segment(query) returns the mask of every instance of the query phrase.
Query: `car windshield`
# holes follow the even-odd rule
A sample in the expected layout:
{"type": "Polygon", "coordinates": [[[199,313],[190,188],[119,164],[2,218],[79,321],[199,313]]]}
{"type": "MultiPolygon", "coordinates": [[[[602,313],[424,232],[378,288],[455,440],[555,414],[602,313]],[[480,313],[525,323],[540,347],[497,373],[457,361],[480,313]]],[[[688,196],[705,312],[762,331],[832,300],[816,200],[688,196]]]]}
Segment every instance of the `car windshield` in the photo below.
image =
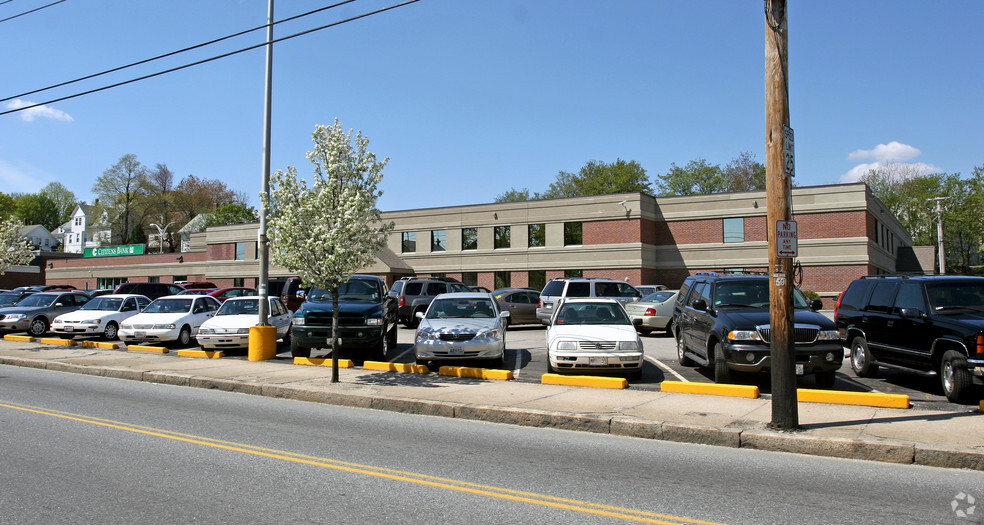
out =
{"type": "MultiPolygon", "coordinates": [[[[716,286],[714,307],[749,307],[766,308],[770,307],[769,292],[769,281],[765,279],[739,279],[741,280],[720,281],[716,286]]],[[[804,294],[794,287],[792,296],[793,308],[809,308],[809,302],[804,294]]]]}
{"type": "Polygon", "coordinates": [[[21,294],[17,293],[4,293],[0,295],[0,307],[5,306],[9,306],[13,305],[20,299],[25,296],[21,294]]]}
{"type": "Polygon", "coordinates": [[[930,283],[926,285],[927,293],[930,302],[930,306],[933,311],[957,310],[980,310],[984,309],[984,285],[973,282],[944,282],[940,283],[930,283]]]}
{"type": "Polygon", "coordinates": [[[639,302],[653,302],[655,303],[664,302],[673,296],[675,292],[669,291],[661,291],[652,293],[642,298],[639,302]]]}
{"type": "Polygon", "coordinates": [[[34,294],[26,296],[15,304],[16,306],[31,307],[46,307],[52,305],[58,297],[58,295],[52,294],[45,294],[34,294]]]}
{"type": "MultiPolygon", "coordinates": [[[[339,295],[339,300],[350,301],[360,301],[377,302],[381,300],[378,292],[378,288],[374,282],[370,281],[356,279],[353,279],[341,284],[338,291],[339,295]]],[[[314,301],[331,301],[331,294],[329,290],[322,288],[312,287],[309,292],[308,299],[314,301]]]]}
{"type": "Polygon", "coordinates": [[[189,312],[194,301],[192,298],[186,299],[172,298],[162,299],[157,299],[150,303],[144,311],[144,313],[185,313],[189,312]]]}
{"type": "Polygon", "coordinates": [[[258,315],[258,310],[259,298],[254,299],[234,300],[228,300],[223,303],[216,314],[217,316],[226,315],[258,315]]]}
{"type": "Polygon", "coordinates": [[[118,311],[123,302],[123,298],[110,298],[98,297],[91,300],[81,307],[82,310],[118,311]]]}
{"type": "Polygon", "coordinates": [[[565,303],[556,314],[556,325],[628,325],[632,323],[619,304],[586,302],[588,303],[565,303]]]}
{"type": "Polygon", "coordinates": [[[474,318],[493,318],[496,316],[491,298],[443,298],[434,300],[427,312],[426,319],[474,318]]]}

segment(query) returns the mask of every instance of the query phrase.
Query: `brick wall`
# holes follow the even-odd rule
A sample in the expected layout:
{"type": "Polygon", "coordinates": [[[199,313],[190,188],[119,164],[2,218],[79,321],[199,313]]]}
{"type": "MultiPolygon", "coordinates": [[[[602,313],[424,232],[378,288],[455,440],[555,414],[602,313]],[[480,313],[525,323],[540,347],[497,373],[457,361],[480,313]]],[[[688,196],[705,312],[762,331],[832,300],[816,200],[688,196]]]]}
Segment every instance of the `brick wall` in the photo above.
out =
{"type": "MultiPolygon", "coordinates": [[[[642,235],[642,222],[638,220],[624,220],[598,221],[586,222],[582,223],[582,243],[586,245],[632,243],[638,242],[642,235]]],[[[652,221],[647,221],[647,229],[651,231],[652,221]]],[[[655,237],[652,233],[646,237],[655,237]]]]}
{"type": "Polygon", "coordinates": [[[220,244],[207,244],[207,250],[208,258],[211,260],[235,260],[236,248],[236,243],[224,243],[220,244]]]}
{"type": "MultiPolygon", "coordinates": [[[[874,219],[862,210],[858,211],[808,214],[794,214],[793,218],[797,223],[798,235],[800,239],[812,239],[838,237],[856,237],[866,235],[874,240],[875,230],[874,219]]],[[[701,219],[697,220],[674,221],[653,224],[653,244],[662,245],[711,243],[723,243],[723,219],[701,219]]],[[[745,242],[767,241],[767,218],[763,216],[745,217],[744,224],[745,242]]]]}

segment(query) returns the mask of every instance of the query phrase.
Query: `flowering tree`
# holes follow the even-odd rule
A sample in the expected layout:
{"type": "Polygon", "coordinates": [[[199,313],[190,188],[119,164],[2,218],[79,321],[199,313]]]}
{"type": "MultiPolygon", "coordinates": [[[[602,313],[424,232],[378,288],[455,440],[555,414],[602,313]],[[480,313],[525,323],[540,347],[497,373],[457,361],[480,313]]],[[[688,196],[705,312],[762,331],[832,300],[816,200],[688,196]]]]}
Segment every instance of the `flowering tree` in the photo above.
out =
{"type": "Polygon", "coordinates": [[[20,235],[20,230],[24,225],[22,221],[14,217],[10,217],[0,221],[0,275],[4,274],[7,270],[13,266],[24,265],[28,264],[34,257],[31,246],[28,240],[20,235]]]}
{"type": "MultiPolygon", "coordinates": [[[[262,203],[269,216],[272,261],[301,277],[305,285],[324,288],[330,292],[332,299],[332,349],[338,348],[338,288],[353,273],[372,264],[376,253],[385,247],[388,234],[393,230],[393,222],[383,224],[376,202],[382,191],[378,189],[388,157],[380,161],[367,148],[370,141],[359,131],[353,140],[352,131],[345,133],[336,117],[333,126],[317,125],[312,137],[316,147],[306,155],[315,169],[310,188],[306,179],[298,179],[296,167],[288,166],[286,172],[279,170],[271,176],[271,198],[261,195],[262,203]]],[[[332,350],[332,382],[338,382],[338,352],[332,350]]]]}

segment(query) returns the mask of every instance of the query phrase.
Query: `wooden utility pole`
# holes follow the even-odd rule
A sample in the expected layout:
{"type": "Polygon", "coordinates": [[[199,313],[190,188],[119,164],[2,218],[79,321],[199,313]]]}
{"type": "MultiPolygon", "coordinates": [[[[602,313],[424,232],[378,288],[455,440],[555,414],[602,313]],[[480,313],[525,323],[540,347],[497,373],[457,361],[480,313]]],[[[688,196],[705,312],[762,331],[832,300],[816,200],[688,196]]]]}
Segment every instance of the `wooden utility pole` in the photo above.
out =
{"type": "Polygon", "coordinates": [[[792,130],[789,126],[788,79],[786,0],[765,0],[765,71],[767,210],[770,279],[772,428],[783,430],[798,428],[798,413],[793,332],[794,318],[792,304],[792,258],[796,256],[795,227],[792,222],[791,178],[794,173],[792,130]],[[792,252],[789,244],[785,243],[785,250],[781,250],[778,232],[788,231],[792,224],[792,252]]]}

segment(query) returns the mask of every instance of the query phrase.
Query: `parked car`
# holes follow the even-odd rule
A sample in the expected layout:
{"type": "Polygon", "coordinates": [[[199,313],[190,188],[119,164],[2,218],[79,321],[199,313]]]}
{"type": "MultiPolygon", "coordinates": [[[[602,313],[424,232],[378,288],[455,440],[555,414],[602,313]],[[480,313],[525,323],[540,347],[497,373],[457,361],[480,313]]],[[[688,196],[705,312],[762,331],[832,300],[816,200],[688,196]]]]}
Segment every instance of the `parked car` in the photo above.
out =
{"type": "Polygon", "coordinates": [[[89,296],[93,298],[101,296],[106,295],[114,294],[115,289],[110,288],[106,289],[102,289],[88,290],[86,292],[89,296]]]}
{"type": "Polygon", "coordinates": [[[541,324],[536,314],[536,310],[539,303],[540,292],[529,288],[504,288],[495,290],[492,294],[496,301],[500,310],[510,312],[509,317],[503,320],[505,325],[520,324],[541,324]]]}
{"type": "Polygon", "coordinates": [[[639,332],[646,336],[657,330],[663,330],[668,334],[672,335],[673,331],[672,320],[675,302],[678,295],[678,290],[661,290],[644,297],[637,302],[630,303],[624,306],[631,319],[642,319],[642,324],[638,328],[639,332]]]}
{"type": "MultiPolygon", "coordinates": [[[[202,349],[248,349],[250,327],[257,325],[259,321],[259,312],[260,298],[256,296],[230,298],[224,302],[214,316],[206,321],[200,326],[196,338],[202,349]]],[[[276,338],[286,344],[290,343],[290,328],[292,314],[278,297],[268,297],[269,304],[268,317],[268,324],[276,327],[276,338]]]]}
{"type": "Polygon", "coordinates": [[[481,286],[468,286],[469,290],[474,292],[485,293],[491,293],[492,291],[485,287],[481,286]]]}
{"type": "Polygon", "coordinates": [[[58,316],[78,309],[89,301],[90,297],[83,292],[74,291],[70,292],[43,292],[26,295],[12,306],[0,308],[0,331],[27,331],[31,336],[40,337],[48,331],[51,321],[58,316]]]}
{"type": "Polygon", "coordinates": [[[174,295],[208,295],[217,289],[203,288],[195,288],[193,289],[185,289],[174,295]]]}
{"type": "MultiPolygon", "coordinates": [[[[763,373],[771,370],[769,279],[768,275],[736,274],[718,275],[712,272],[703,272],[685,279],[674,305],[673,325],[679,363],[684,366],[698,365],[713,368],[715,383],[733,382],[733,372],[763,373]]],[[[831,320],[816,311],[823,307],[820,300],[809,301],[802,292],[793,288],[794,330],[795,375],[813,374],[818,388],[831,388],[835,381],[835,373],[841,366],[844,354],[836,327],[831,320]]]]}
{"type": "Polygon", "coordinates": [[[181,286],[186,289],[215,289],[219,287],[215,284],[207,281],[176,281],[174,284],[181,286]]]}
{"type": "Polygon", "coordinates": [[[505,348],[505,327],[503,322],[510,314],[505,311],[500,312],[494,299],[487,293],[466,292],[443,293],[434,298],[426,310],[417,314],[418,324],[414,341],[414,350],[417,363],[438,362],[450,362],[466,360],[485,360],[495,367],[502,367],[505,348]]]}
{"type": "Polygon", "coordinates": [[[285,280],[283,284],[277,286],[281,289],[280,297],[288,309],[296,312],[305,300],[305,296],[309,288],[301,285],[301,279],[298,277],[290,277],[285,280]]]}
{"type": "Polygon", "coordinates": [[[569,298],[558,301],[550,319],[546,323],[547,367],[548,373],[559,373],[595,375],[624,374],[630,379],[641,379],[644,356],[642,342],[635,328],[642,322],[630,320],[621,304],[613,298],[569,298]]]}
{"type": "Polygon", "coordinates": [[[418,322],[417,313],[425,311],[436,296],[444,293],[459,292],[472,292],[468,287],[455,279],[444,277],[405,277],[394,283],[389,293],[398,299],[398,313],[399,321],[409,328],[416,328],[418,322]]]}
{"type": "Polygon", "coordinates": [[[111,294],[93,298],[77,310],[60,315],[51,322],[51,331],[67,338],[72,338],[76,335],[101,335],[108,340],[117,339],[120,324],[125,320],[137,314],[151,303],[150,299],[141,295],[115,295],[111,294]]]}
{"type": "Polygon", "coordinates": [[[0,293],[0,308],[12,306],[25,296],[30,295],[35,292],[25,291],[10,291],[6,292],[0,293]]]}
{"type": "Polygon", "coordinates": [[[881,366],[921,373],[934,373],[939,377],[944,394],[952,402],[975,402],[979,397],[972,397],[975,384],[981,384],[984,364],[984,278],[963,276],[913,276],[888,275],[863,277],[852,282],[838,300],[834,315],[843,345],[849,349],[852,370],[860,377],[874,377],[881,366]]]}
{"type": "Polygon", "coordinates": [[[154,282],[128,282],[119,285],[114,292],[116,294],[132,294],[143,295],[153,300],[165,296],[178,294],[186,288],[175,284],[154,282]]]}
{"type": "Polygon", "coordinates": [[[650,295],[658,291],[666,290],[668,286],[662,285],[636,285],[635,288],[641,293],[643,297],[650,295]]]}
{"type": "Polygon", "coordinates": [[[229,298],[253,296],[257,295],[255,288],[245,287],[227,287],[225,288],[221,288],[210,291],[208,295],[214,297],[221,302],[223,302],[229,298]]]}
{"type": "Polygon", "coordinates": [[[545,286],[541,292],[538,307],[536,311],[538,319],[542,322],[552,317],[555,304],[559,299],[585,297],[605,297],[614,298],[623,305],[640,299],[643,295],[627,282],[608,278],[578,277],[574,278],[551,279],[545,286]]]}
{"type": "Polygon", "coordinates": [[[204,322],[214,316],[221,304],[214,298],[209,296],[186,296],[173,295],[156,298],[140,313],[126,320],[120,325],[119,336],[125,343],[160,342],[173,342],[180,346],[187,346],[204,322]]]}

